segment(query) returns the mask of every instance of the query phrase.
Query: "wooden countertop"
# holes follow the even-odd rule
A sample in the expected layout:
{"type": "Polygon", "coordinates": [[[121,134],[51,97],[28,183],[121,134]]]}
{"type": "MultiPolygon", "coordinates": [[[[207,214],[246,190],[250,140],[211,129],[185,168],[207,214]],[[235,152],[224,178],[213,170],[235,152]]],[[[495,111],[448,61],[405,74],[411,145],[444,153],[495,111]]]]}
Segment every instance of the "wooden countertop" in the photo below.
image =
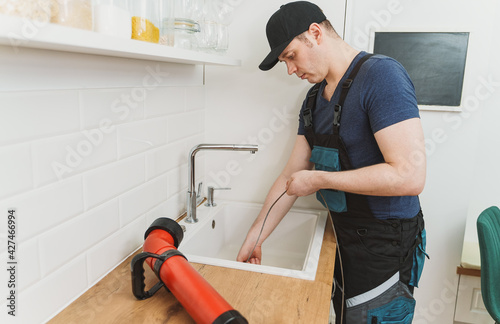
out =
{"type": "MultiPolygon", "coordinates": [[[[328,218],[315,281],[305,280],[193,263],[193,267],[221,294],[232,307],[240,312],[251,324],[258,323],[328,323],[336,244],[329,217],[328,218]]],[[[130,257],[51,320],[49,324],[114,323],[195,323],[175,297],[164,289],[160,289],[154,296],[146,300],[140,301],[133,296],[131,286],[130,257]]],[[[155,284],[158,280],[152,271],[146,265],[146,289],[155,284]]]]}

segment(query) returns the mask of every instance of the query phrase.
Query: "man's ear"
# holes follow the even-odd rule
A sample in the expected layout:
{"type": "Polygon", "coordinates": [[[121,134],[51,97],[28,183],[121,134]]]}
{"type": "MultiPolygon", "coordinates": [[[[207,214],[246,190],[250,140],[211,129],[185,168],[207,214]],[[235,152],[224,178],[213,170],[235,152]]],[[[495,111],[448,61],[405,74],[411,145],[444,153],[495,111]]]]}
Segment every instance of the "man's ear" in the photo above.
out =
{"type": "Polygon", "coordinates": [[[318,23],[312,23],[309,28],[308,32],[314,41],[315,40],[318,45],[322,42],[323,38],[323,31],[321,27],[318,23]]]}

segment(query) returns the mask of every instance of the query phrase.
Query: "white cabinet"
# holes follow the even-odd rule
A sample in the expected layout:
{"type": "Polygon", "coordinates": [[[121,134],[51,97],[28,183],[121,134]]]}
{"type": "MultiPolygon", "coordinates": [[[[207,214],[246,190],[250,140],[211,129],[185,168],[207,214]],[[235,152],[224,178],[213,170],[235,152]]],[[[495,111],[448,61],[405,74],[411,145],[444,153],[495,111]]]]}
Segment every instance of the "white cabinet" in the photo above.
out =
{"type": "Polygon", "coordinates": [[[481,292],[481,281],[479,276],[460,275],[459,283],[454,320],[457,322],[479,324],[493,324],[494,320],[489,315],[483,303],[481,292]]]}

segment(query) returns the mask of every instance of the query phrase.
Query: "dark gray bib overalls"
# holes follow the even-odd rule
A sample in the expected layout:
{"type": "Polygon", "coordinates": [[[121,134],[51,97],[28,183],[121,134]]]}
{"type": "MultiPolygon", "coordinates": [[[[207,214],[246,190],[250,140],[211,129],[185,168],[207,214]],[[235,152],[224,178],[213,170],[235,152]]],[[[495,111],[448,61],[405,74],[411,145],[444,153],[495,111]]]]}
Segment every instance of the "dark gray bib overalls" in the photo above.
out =
{"type": "MultiPolygon", "coordinates": [[[[334,301],[337,323],[340,323],[341,314],[342,292],[345,292],[343,322],[348,324],[369,323],[412,323],[415,301],[412,296],[413,288],[417,286],[424,262],[425,234],[423,217],[421,211],[414,218],[381,220],[374,217],[365,196],[356,194],[328,189],[319,190],[326,201],[327,207],[318,192],[317,199],[330,210],[336,230],[341,259],[337,253],[334,277],[337,289],[334,294],[334,301]]],[[[339,132],[342,112],[345,99],[358,71],[366,60],[372,55],[368,54],[361,58],[346,79],[341,83],[342,89],[338,103],[334,107],[333,134],[315,134],[313,128],[313,115],[320,84],[316,84],[309,93],[306,103],[306,108],[303,113],[306,137],[312,151],[310,161],[316,164],[314,169],[333,172],[353,169],[348,154],[339,132]]]]}

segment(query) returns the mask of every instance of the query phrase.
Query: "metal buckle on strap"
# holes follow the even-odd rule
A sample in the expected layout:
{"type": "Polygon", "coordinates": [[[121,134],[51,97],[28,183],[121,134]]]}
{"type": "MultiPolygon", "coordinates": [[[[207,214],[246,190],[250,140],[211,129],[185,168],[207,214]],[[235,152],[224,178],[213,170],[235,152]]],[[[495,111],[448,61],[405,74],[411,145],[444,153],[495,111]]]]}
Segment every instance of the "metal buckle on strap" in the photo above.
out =
{"type": "Polygon", "coordinates": [[[340,120],[342,108],[340,105],[336,104],[334,110],[334,118],[333,122],[334,126],[339,126],[340,124],[340,120]]]}
{"type": "Polygon", "coordinates": [[[309,128],[312,127],[312,113],[311,109],[305,109],[303,113],[304,122],[304,126],[305,128],[309,128]]]}
{"type": "Polygon", "coordinates": [[[353,81],[353,79],[346,79],[342,85],[342,88],[350,88],[351,85],[353,81]]]}
{"type": "Polygon", "coordinates": [[[317,94],[319,89],[318,88],[314,88],[310,93],[308,96],[308,98],[312,98],[316,97],[317,94]]]}

